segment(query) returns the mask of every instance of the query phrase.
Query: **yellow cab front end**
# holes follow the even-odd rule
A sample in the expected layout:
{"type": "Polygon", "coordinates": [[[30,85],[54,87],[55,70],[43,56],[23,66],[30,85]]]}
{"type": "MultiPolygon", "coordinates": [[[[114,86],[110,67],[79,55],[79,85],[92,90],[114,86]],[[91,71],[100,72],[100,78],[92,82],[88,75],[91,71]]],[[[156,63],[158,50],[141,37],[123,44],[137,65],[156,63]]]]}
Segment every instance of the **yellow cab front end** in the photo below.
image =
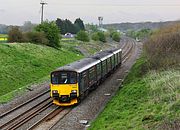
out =
{"type": "Polygon", "coordinates": [[[75,72],[68,72],[64,71],[58,72],[56,71],[51,74],[51,83],[50,87],[51,91],[51,96],[53,99],[53,103],[60,106],[70,106],[78,103],[79,92],[77,78],[77,73],[75,72]]]}

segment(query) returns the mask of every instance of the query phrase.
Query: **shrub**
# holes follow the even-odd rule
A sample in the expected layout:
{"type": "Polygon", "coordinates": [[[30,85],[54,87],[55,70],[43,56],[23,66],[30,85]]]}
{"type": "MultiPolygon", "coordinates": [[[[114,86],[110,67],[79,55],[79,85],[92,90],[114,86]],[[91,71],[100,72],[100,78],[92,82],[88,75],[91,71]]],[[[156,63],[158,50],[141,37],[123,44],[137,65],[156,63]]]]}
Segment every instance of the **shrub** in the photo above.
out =
{"type": "Polygon", "coordinates": [[[145,43],[144,47],[146,56],[147,56],[149,64],[150,67],[155,69],[162,68],[170,68],[176,65],[180,64],[180,30],[180,23],[179,25],[175,25],[164,28],[154,33],[149,40],[145,43]]]}
{"type": "Polygon", "coordinates": [[[93,39],[91,40],[98,41],[99,40],[99,36],[98,33],[93,33],[91,37],[93,39]]]}
{"type": "Polygon", "coordinates": [[[99,41],[104,42],[106,42],[106,37],[104,33],[105,32],[99,32],[97,33],[99,37],[99,41]]]}
{"type": "Polygon", "coordinates": [[[38,44],[41,44],[48,45],[49,43],[48,39],[47,39],[45,34],[42,32],[26,32],[28,33],[24,33],[24,40],[27,42],[38,44]]]}
{"type": "Polygon", "coordinates": [[[89,40],[88,32],[87,34],[86,32],[81,30],[81,31],[78,32],[76,38],[78,40],[86,42],[89,42],[90,38],[89,40]]]}
{"type": "Polygon", "coordinates": [[[59,41],[60,43],[60,37],[59,35],[60,31],[55,23],[56,22],[50,22],[46,21],[42,23],[37,26],[36,27],[35,29],[37,30],[35,31],[42,32],[46,35],[46,37],[49,41],[48,46],[54,47],[56,48],[60,47],[59,41]]]}
{"type": "Polygon", "coordinates": [[[23,42],[24,41],[22,32],[19,30],[19,27],[12,27],[10,31],[8,33],[8,42],[23,42]]]}
{"type": "Polygon", "coordinates": [[[120,33],[116,32],[112,33],[112,39],[117,42],[121,41],[120,40],[120,33]]]}

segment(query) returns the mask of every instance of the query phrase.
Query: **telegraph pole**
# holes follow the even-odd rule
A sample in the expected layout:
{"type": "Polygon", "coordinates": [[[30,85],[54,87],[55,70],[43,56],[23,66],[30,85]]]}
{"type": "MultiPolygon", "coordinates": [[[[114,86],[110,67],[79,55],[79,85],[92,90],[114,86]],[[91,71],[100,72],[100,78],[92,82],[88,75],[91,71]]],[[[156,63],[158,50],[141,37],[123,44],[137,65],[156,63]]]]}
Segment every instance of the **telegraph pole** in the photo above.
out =
{"type": "Polygon", "coordinates": [[[99,27],[102,27],[103,23],[102,20],[103,22],[103,17],[99,16],[98,18],[99,22],[99,27]]]}
{"type": "Polygon", "coordinates": [[[42,7],[41,20],[41,24],[43,21],[43,17],[44,9],[44,5],[48,4],[42,1],[41,2],[41,3],[40,3],[42,7]]]}

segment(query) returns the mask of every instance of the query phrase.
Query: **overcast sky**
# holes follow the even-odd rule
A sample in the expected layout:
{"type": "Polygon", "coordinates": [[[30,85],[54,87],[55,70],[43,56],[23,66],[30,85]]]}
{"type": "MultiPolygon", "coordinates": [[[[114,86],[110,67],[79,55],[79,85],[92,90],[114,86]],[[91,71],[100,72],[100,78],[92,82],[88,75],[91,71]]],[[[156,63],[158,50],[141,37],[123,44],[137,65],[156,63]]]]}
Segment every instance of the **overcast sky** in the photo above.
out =
{"type": "MultiPolygon", "coordinates": [[[[98,23],[97,17],[102,15],[104,19],[103,23],[109,23],[132,22],[155,21],[179,20],[180,20],[180,0],[44,0],[49,4],[45,6],[44,19],[52,20],[56,20],[56,18],[69,19],[73,21],[79,17],[84,20],[85,23],[98,23]]],[[[41,8],[40,4],[40,0],[0,0],[0,24],[15,25],[22,25],[26,21],[30,21],[34,23],[39,23],[40,21],[41,8]]]]}

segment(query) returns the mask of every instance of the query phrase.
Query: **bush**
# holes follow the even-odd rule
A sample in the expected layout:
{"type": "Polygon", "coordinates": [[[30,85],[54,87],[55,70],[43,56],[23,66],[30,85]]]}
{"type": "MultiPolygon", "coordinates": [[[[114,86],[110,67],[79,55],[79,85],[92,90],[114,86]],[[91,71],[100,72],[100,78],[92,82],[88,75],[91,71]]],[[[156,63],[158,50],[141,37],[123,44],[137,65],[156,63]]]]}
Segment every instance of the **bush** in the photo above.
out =
{"type": "Polygon", "coordinates": [[[127,32],[127,36],[131,37],[135,39],[137,38],[142,40],[152,35],[152,30],[150,29],[142,29],[138,31],[128,30],[127,32]]]}
{"type": "Polygon", "coordinates": [[[42,32],[26,32],[28,33],[24,33],[24,41],[27,42],[38,44],[41,44],[48,45],[49,43],[48,39],[47,39],[45,34],[42,32]]]}
{"type": "Polygon", "coordinates": [[[19,30],[19,27],[12,27],[10,31],[8,33],[8,42],[23,42],[24,40],[22,32],[19,30]]]}
{"type": "Polygon", "coordinates": [[[106,42],[106,37],[104,33],[105,32],[99,32],[97,33],[99,37],[99,41],[104,42],[106,42]]]}
{"type": "Polygon", "coordinates": [[[154,33],[149,40],[145,43],[144,47],[146,56],[147,56],[149,64],[150,67],[154,69],[165,68],[170,68],[179,64],[180,64],[180,30],[180,24],[178,25],[170,26],[162,29],[154,33]]]}
{"type": "Polygon", "coordinates": [[[60,37],[59,35],[60,31],[55,23],[56,22],[50,22],[46,21],[42,23],[37,26],[36,27],[35,29],[37,30],[35,31],[42,32],[46,35],[46,37],[49,41],[48,46],[54,47],[56,48],[60,47],[59,41],[60,43],[60,37]]]}
{"type": "Polygon", "coordinates": [[[78,40],[86,42],[89,42],[90,38],[89,40],[88,32],[87,34],[86,32],[81,30],[81,31],[78,32],[76,38],[78,40]]]}
{"type": "Polygon", "coordinates": [[[112,39],[117,42],[121,41],[120,40],[120,33],[116,32],[112,33],[112,39]]]}
{"type": "Polygon", "coordinates": [[[91,40],[98,41],[99,40],[99,36],[98,33],[93,33],[91,37],[93,39],[91,40]]]}

